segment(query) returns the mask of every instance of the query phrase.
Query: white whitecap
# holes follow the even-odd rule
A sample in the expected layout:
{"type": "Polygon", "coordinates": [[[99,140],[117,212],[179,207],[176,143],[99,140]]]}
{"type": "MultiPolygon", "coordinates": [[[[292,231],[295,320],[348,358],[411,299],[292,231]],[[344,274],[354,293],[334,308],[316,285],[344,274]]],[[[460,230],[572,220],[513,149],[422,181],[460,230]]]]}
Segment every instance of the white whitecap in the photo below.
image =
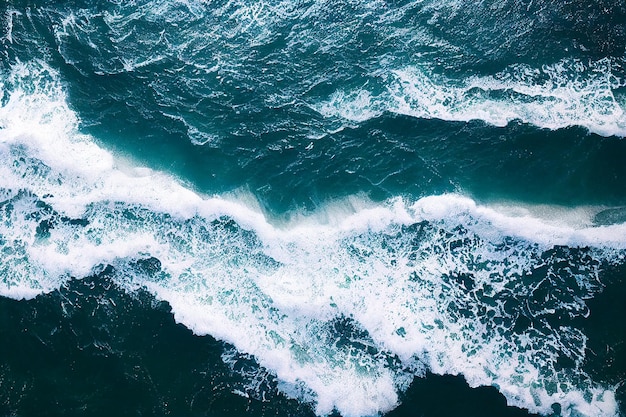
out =
{"type": "Polygon", "coordinates": [[[352,91],[336,91],[328,100],[311,106],[326,117],[336,117],[355,122],[361,122],[388,112],[429,119],[433,118],[452,121],[482,120],[491,125],[503,127],[514,120],[553,130],[573,126],[580,126],[602,136],[626,136],[625,97],[619,92],[626,84],[625,80],[614,74],[613,62],[607,58],[590,64],[584,64],[576,60],[563,60],[552,65],[535,68],[528,65],[514,65],[492,76],[474,76],[459,80],[453,80],[425,68],[414,66],[390,69],[375,76],[382,79],[387,91],[375,94],[363,88],[352,91]]]}

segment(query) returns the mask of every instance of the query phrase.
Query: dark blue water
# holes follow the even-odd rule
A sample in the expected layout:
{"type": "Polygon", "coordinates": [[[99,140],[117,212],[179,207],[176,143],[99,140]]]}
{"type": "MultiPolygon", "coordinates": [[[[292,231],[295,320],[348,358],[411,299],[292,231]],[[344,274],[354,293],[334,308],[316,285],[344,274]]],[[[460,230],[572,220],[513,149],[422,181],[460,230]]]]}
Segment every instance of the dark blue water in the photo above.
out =
{"type": "Polygon", "coordinates": [[[0,415],[353,416],[623,416],[626,372],[626,187],[626,6],[623,2],[527,1],[506,2],[426,1],[202,1],[198,0],[4,1],[0,13],[0,415]]]}

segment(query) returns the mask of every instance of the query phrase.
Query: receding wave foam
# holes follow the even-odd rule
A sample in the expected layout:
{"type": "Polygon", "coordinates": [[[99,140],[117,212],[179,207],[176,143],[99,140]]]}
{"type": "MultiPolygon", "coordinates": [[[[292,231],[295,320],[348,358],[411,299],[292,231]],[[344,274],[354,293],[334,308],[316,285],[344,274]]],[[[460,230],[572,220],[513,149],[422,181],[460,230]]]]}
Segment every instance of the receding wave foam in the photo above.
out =
{"type": "Polygon", "coordinates": [[[378,94],[362,89],[350,91],[338,91],[327,101],[313,107],[326,117],[339,117],[352,121],[360,122],[378,116],[384,112],[390,112],[423,118],[434,118],[452,121],[482,120],[492,125],[503,126],[516,119],[542,128],[556,129],[572,126],[582,126],[595,133],[605,136],[626,136],[626,117],[623,91],[626,81],[614,69],[615,65],[609,58],[587,64],[575,60],[564,60],[553,65],[536,68],[526,65],[515,65],[492,76],[470,77],[466,79],[453,81],[417,65],[378,74],[385,82],[386,92],[378,94]]]}
{"type": "Polygon", "coordinates": [[[106,264],[114,267],[119,284],[130,290],[141,286],[170,303],[176,318],[198,334],[209,334],[228,342],[276,376],[279,389],[293,397],[313,403],[319,416],[336,410],[344,416],[365,416],[387,411],[398,405],[398,393],[427,371],[443,374],[462,374],[472,386],[495,385],[511,404],[549,415],[554,403],[559,403],[564,416],[612,416],[618,413],[613,387],[594,382],[581,370],[587,338],[571,321],[589,314],[584,301],[601,291],[600,270],[606,263],[624,262],[626,225],[620,223],[595,227],[583,222],[576,226],[531,215],[527,209],[515,213],[481,205],[461,195],[434,196],[410,202],[397,198],[382,204],[353,204],[351,210],[332,210],[278,227],[259,212],[235,201],[198,196],[163,173],[123,166],[89,137],[78,133],[76,116],[68,107],[54,71],[42,64],[17,65],[2,80],[5,98],[0,109],[0,235],[1,267],[0,295],[24,299],[62,286],[66,280],[98,273],[106,264]]]}

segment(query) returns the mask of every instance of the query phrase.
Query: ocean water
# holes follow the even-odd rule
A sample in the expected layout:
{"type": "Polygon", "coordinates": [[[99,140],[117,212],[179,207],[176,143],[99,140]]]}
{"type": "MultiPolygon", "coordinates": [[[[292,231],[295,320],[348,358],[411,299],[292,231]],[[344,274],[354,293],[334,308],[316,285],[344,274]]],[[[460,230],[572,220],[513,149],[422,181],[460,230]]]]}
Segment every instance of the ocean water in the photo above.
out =
{"type": "Polygon", "coordinates": [[[626,415],[626,5],[623,1],[307,0],[1,0],[0,5],[0,416],[371,416],[488,417],[515,416],[609,417],[626,415]]]}

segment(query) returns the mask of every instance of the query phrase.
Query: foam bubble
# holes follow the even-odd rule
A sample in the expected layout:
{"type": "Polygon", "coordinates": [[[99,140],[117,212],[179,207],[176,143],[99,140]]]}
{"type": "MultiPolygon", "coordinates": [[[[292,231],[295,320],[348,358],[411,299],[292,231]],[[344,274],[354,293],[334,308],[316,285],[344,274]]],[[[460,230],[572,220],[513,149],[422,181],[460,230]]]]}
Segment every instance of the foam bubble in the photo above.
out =
{"type": "Polygon", "coordinates": [[[471,386],[496,385],[511,404],[549,415],[555,402],[561,404],[563,415],[616,416],[615,393],[582,373],[587,338],[580,330],[560,321],[559,317],[587,317],[585,301],[603,289],[598,277],[603,263],[624,261],[626,224],[595,226],[581,219],[580,209],[574,209],[569,216],[544,215],[554,209],[505,205],[487,206],[457,194],[427,197],[412,202],[397,198],[379,205],[358,196],[331,205],[311,216],[293,216],[291,221],[277,224],[240,198],[199,196],[163,173],[137,168],[115,158],[77,130],[77,118],[68,107],[53,70],[40,63],[15,66],[4,83],[9,98],[0,110],[0,176],[1,294],[19,299],[57,288],[68,279],[96,273],[105,265],[114,266],[117,284],[130,290],[141,286],[170,303],[176,319],[198,334],[209,334],[254,357],[258,364],[276,377],[283,392],[314,403],[316,413],[323,416],[335,410],[348,417],[383,413],[398,405],[398,392],[427,370],[441,374],[463,374],[471,386]],[[565,357],[575,365],[563,370],[555,365],[565,357]]]}

